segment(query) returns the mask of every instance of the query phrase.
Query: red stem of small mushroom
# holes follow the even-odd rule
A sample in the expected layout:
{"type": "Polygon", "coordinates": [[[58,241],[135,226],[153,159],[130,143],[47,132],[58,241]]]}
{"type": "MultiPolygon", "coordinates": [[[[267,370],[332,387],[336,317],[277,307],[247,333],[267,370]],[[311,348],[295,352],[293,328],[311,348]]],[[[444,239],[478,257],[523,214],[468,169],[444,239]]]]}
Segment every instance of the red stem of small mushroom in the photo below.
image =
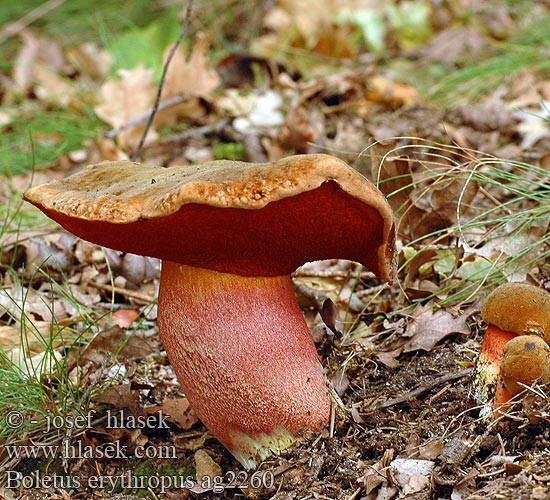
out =
{"type": "Polygon", "coordinates": [[[255,467],[257,460],[289,446],[307,431],[317,431],[328,424],[330,412],[330,404],[315,346],[294,296],[290,277],[242,277],[163,261],[158,302],[158,319],[160,335],[171,363],[193,409],[216,438],[247,468],[255,467]]]}
{"type": "Polygon", "coordinates": [[[502,363],[504,348],[507,342],[518,335],[517,334],[505,331],[493,325],[488,325],[483,341],[479,357],[476,368],[476,375],[477,379],[476,384],[477,390],[482,390],[487,391],[487,394],[477,394],[477,400],[491,404],[493,411],[497,411],[497,409],[508,402],[512,396],[504,385],[500,372],[500,368],[502,363]]]}

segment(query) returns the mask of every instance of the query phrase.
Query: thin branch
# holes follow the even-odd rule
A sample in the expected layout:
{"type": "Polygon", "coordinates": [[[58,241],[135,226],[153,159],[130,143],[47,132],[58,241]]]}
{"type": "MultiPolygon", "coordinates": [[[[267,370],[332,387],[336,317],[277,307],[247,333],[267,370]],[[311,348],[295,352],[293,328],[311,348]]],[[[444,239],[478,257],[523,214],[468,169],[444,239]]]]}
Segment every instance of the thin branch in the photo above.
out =
{"type": "Polygon", "coordinates": [[[167,145],[177,146],[185,143],[189,140],[195,138],[199,138],[209,134],[222,132],[223,130],[230,122],[230,118],[223,118],[214,123],[205,125],[197,128],[191,129],[175,134],[163,137],[160,144],[167,145]]]}
{"type": "Polygon", "coordinates": [[[469,376],[472,372],[472,368],[467,368],[457,372],[446,374],[431,381],[426,384],[422,385],[415,389],[393,399],[385,401],[368,410],[368,412],[383,409],[403,403],[415,398],[427,392],[431,389],[445,383],[469,376]]]}
{"type": "Polygon", "coordinates": [[[100,290],[118,294],[130,298],[132,298],[140,302],[147,304],[151,303],[154,299],[154,296],[151,296],[130,290],[124,288],[98,283],[92,280],[88,283],[92,286],[100,290]]]}
{"type": "Polygon", "coordinates": [[[32,10],[16,21],[5,25],[0,32],[0,44],[10,37],[16,34],[32,23],[63,4],[66,0],[49,0],[32,10]]]}
{"type": "Polygon", "coordinates": [[[161,100],[161,96],[167,73],[170,63],[178,47],[186,33],[190,20],[193,3],[193,0],[189,0],[183,25],[176,41],[171,48],[164,66],[155,101],[139,143],[132,157],[132,161],[136,161],[140,154],[149,131],[152,125],[153,119],[159,108],[161,100]]]}
{"type": "Polygon", "coordinates": [[[148,120],[151,115],[156,111],[160,111],[167,108],[174,106],[183,102],[185,97],[178,95],[170,98],[166,100],[161,102],[156,110],[152,107],[143,113],[139,114],[134,117],[129,121],[116,129],[112,129],[104,134],[104,136],[111,139],[117,136],[121,132],[129,128],[139,124],[148,120]]]}

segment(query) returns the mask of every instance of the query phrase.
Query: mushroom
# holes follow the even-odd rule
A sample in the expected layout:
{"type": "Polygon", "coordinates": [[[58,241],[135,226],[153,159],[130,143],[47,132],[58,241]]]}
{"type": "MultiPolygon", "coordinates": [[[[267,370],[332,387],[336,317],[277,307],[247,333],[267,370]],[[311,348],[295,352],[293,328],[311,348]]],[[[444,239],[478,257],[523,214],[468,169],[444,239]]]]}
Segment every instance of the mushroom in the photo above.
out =
{"type": "Polygon", "coordinates": [[[489,415],[507,402],[519,392],[520,384],[531,385],[537,380],[542,380],[548,369],[541,365],[542,360],[547,360],[547,349],[550,342],[550,294],[545,290],[529,284],[511,282],[498,286],[484,301],[481,312],[483,320],[488,324],[477,363],[474,383],[476,399],[485,406],[482,410],[482,415],[489,415]],[[516,368],[520,359],[523,364],[523,373],[516,368]]]}
{"type": "Polygon", "coordinates": [[[290,273],[307,261],[342,257],[363,264],[376,275],[390,282],[394,276],[394,221],[392,211],[380,190],[344,162],[328,155],[297,155],[273,163],[257,164],[220,160],[199,165],[160,168],[123,161],[100,163],[69,177],[29,189],[23,197],[76,236],[107,247],[162,259],[158,307],[159,333],[169,359],[192,408],[209,430],[247,469],[273,452],[278,452],[310,432],[321,431],[329,422],[330,402],[316,349],[293,292],[290,273]]]}
{"type": "Polygon", "coordinates": [[[537,381],[543,384],[550,382],[550,347],[542,338],[535,335],[522,335],[514,338],[505,344],[500,372],[503,384],[512,397],[515,396],[537,381]]]}

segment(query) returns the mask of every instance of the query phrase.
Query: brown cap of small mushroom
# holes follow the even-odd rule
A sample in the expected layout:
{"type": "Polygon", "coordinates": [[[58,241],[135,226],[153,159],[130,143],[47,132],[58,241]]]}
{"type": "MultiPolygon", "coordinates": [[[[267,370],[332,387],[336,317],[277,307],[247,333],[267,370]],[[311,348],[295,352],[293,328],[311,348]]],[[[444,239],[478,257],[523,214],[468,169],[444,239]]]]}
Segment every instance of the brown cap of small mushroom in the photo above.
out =
{"type": "Polygon", "coordinates": [[[518,336],[507,342],[504,348],[503,358],[500,372],[504,384],[513,397],[537,381],[544,384],[550,382],[550,346],[542,339],[535,335],[518,336]]]}
{"type": "Polygon", "coordinates": [[[94,165],[68,178],[30,189],[24,197],[75,235],[104,246],[163,259],[158,302],[158,327],[166,352],[189,401],[201,420],[247,469],[269,454],[287,447],[304,434],[327,426],[330,419],[330,404],[315,346],[293,293],[290,274],[305,262],[335,257],[357,261],[385,280],[394,280],[394,222],[392,210],[380,191],[345,162],[327,155],[301,155],[266,164],[219,161],[194,166],[163,168],[117,162],[94,165]]]}
{"type": "Polygon", "coordinates": [[[502,330],[520,335],[538,335],[550,345],[550,294],[544,289],[524,283],[511,282],[499,286],[490,294],[484,302],[481,311],[483,320],[489,325],[493,325],[502,330]]]}

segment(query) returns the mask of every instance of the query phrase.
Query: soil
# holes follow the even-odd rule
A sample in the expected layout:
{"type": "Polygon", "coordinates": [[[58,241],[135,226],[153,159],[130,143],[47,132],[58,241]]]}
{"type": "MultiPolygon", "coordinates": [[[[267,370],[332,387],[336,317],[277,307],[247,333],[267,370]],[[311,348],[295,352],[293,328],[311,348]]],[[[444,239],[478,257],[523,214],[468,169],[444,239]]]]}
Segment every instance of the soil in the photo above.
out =
{"type": "MultiPolygon", "coordinates": [[[[99,487],[75,488],[72,494],[60,492],[62,488],[31,488],[22,499],[101,498],[132,500],[144,497],[170,499],[202,497],[268,499],[438,499],[550,499],[550,403],[546,394],[527,397],[496,419],[480,419],[478,407],[472,397],[472,368],[480,346],[481,332],[473,314],[471,333],[450,336],[429,351],[418,351],[400,355],[396,366],[389,367],[377,360],[374,352],[343,340],[341,335],[328,332],[316,339],[330,385],[339,393],[340,401],[335,402],[333,430],[310,438],[261,464],[258,470],[246,472],[186,409],[189,420],[184,424],[152,425],[131,431],[128,419],[143,415],[140,408],[182,395],[157,338],[148,336],[149,349],[158,353],[138,365],[116,404],[108,405],[110,418],[125,416],[125,429],[119,429],[105,421],[106,409],[93,416],[100,420],[71,444],[107,446],[120,442],[130,459],[83,459],[50,464],[41,476],[76,477],[83,483],[89,477],[134,475],[133,488],[99,487]],[[177,460],[169,457],[140,460],[135,458],[136,447],[146,442],[159,449],[176,450],[177,460]],[[192,482],[162,491],[154,477],[188,477],[192,482]],[[201,470],[208,475],[196,483],[197,449],[209,455],[201,470]],[[346,383],[334,383],[335,376],[345,366],[346,383]],[[404,480],[402,474],[408,463],[416,474],[404,480]],[[132,400],[135,407],[118,410],[132,400]],[[419,472],[427,464],[430,472],[423,474],[419,472]]],[[[380,350],[396,344],[392,334],[391,339],[380,336],[378,344],[380,350]]],[[[27,461],[18,467],[24,474],[37,464],[27,461]]],[[[143,338],[143,333],[137,332],[134,340],[143,338]]]]}

